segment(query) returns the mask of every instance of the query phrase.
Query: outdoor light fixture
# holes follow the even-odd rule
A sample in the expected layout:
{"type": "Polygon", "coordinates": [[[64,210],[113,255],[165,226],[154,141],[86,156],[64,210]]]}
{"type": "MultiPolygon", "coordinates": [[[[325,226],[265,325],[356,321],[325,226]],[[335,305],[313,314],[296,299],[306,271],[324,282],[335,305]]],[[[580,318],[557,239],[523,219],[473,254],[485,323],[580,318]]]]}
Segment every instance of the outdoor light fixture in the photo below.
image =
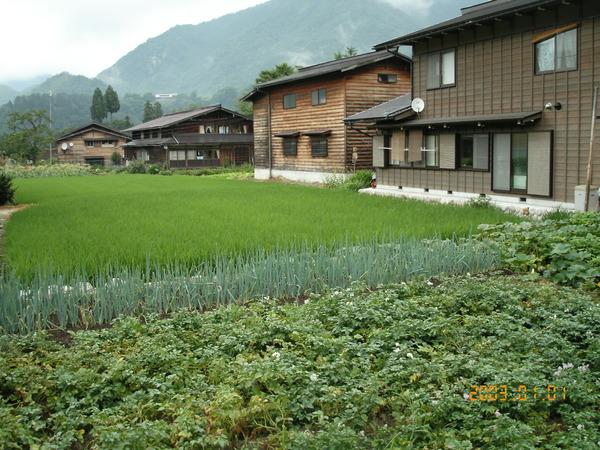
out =
{"type": "Polygon", "coordinates": [[[552,110],[553,108],[556,110],[561,110],[562,106],[561,102],[551,103],[550,102],[545,105],[545,109],[548,110],[552,110]]]}

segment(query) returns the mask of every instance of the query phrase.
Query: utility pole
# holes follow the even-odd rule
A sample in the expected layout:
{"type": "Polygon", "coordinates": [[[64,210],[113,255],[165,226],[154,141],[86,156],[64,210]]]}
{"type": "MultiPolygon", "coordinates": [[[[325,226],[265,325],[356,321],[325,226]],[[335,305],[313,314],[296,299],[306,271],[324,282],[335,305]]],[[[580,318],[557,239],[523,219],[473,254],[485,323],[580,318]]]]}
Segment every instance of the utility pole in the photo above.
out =
{"type": "MultiPolygon", "coordinates": [[[[49,91],[49,112],[50,130],[52,130],[52,91],[49,91]]],[[[53,160],[53,156],[52,151],[53,142],[51,141],[49,144],[49,146],[50,164],[52,164],[53,160]]]]}
{"type": "Polygon", "coordinates": [[[598,94],[598,89],[597,85],[594,89],[593,99],[592,114],[591,132],[590,139],[590,144],[588,161],[587,170],[587,175],[585,191],[584,207],[584,211],[589,211],[589,197],[591,186],[593,163],[593,148],[595,133],[596,109],[597,100],[598,94]]]}

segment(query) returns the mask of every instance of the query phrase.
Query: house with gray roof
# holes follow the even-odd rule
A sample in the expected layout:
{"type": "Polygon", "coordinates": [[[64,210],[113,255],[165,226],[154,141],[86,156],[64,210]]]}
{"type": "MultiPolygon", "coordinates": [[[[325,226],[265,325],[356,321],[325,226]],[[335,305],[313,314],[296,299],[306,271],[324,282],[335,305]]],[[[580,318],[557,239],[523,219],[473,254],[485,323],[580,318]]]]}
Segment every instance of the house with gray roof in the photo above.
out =
{"type": "Polygon", "coordinates": [[[252,102],[254,107],[255,155],[255,178],[262,179],[280,177],[299,181],[322,182],[331,172],[346,173],[360,169],[371,169],[373,165],[370,134],[362,124],[352,127],[344,126],[344,118],[406,93],[410,93],[410,58],[395,51],[384,49],[377,51],[302,68],[296,73],[257,85],[243,100],[252,102]]]}
{"type": "Polygon", "coordinates": [[[168,114],[161,117],[124,130],[131,135],[132,140],[123,145],[126,161],[141,160],[153,164],[163,164],[170,169],[189,169],[253,163],[254,153],[253,121],[247,117],[218,105],[213,105],[192,110],[168,114]]]}
{"type": "Polygon", "coordinates": [[[531,209],[578,208],[584,204],[591,209],[596,209],[597,188],[600,184],[600,155],[593,140],[595,124],[595,87],[600,86],[600,3],[596,0],[492,0],[462,9],[459,16],[441,23],[376,45],[375,51],[392,51],[402,46],[412,46],[412,97],[346,117],[346,124],[362,123],[375,133],[372,149],[377,178],[377,188],[372,191],[388,195],[417,196],[451,202],[460,202],[482,195],[526,213],[531,209]]]}

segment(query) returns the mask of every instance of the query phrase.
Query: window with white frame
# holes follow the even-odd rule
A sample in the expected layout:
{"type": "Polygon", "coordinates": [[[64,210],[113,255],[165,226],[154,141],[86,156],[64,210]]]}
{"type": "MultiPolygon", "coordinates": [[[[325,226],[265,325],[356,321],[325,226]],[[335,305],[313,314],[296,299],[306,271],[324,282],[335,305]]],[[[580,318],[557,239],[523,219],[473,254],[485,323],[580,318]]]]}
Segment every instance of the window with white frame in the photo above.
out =
{"type": "Polygon", "coordinates": [[[452,49],[427,55],[427,89],[433,89],[452,86],[455,86],[455,50],[452,49]]]}
{"type": "Polygon", "coordinates": [[[431,134],[429,135],[424,135],[423,141],[424,147],[422,148],[423,156],[422,160],[425,167],[438,167],[438,136],[431,134]]]}

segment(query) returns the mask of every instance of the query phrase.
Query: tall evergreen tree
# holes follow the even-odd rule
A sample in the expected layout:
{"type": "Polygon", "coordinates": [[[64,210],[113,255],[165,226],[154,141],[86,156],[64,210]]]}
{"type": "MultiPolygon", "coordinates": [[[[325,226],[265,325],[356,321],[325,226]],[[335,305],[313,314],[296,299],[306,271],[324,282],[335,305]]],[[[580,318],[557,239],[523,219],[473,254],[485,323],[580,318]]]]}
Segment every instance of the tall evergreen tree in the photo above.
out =
{"type": "Polygon", "coordinates": [[[149,100],[147,100],[144,105],[144,109],[143,122],[147,122],[154,119],[155,117],[155,111],[153,106],[149,100]]]}
{"type": "Polygon", "coordinates": [[[95,121],[102,123],[103,119],[107,118],[107,110],[105,100],[103,95],[100,89],[96,88],[93,95],[92,104],[90,108],[91,118],[94,122],[95,121]]]}
{"type": "Polygon", "coordinates": [[[118,95],[116,91],[109,85],[106,90],[104,95],[104,99],[106,107],[106,109],[110,115],[110,119],[112,122],[112,114],[118,112],[120,109],[120,103],[118,95]]]}
{"type": "Polygon", "coordinates": [[[157,101],[154,105],[154,119],[162,117],[164,114],[163,112],[161,103],[157,101]]]}

